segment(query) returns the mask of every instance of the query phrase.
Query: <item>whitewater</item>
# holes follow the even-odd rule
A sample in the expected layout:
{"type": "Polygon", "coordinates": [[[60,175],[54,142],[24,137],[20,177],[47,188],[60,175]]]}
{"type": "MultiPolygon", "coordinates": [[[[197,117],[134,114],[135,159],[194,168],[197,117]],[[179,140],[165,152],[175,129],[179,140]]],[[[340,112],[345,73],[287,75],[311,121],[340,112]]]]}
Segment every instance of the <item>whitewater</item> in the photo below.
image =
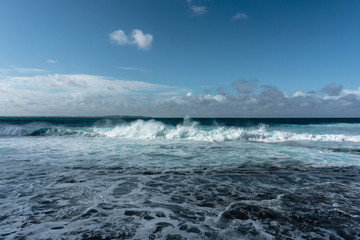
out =
{"type": "Polygon", "coordinates": [[[1,117],[0,125],[0,239],[360,239],[360,119],[181,119],[125,118],[15,117],[1,117]]]}

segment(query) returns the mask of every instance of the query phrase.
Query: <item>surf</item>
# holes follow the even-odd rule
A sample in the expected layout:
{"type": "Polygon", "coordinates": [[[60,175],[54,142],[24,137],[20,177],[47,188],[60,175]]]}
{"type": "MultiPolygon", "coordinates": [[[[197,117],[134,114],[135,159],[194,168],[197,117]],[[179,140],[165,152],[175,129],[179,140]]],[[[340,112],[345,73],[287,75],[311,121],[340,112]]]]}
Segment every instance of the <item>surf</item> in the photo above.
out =
{"type": "Polygon", "coordinates": [[[212,142],[237,141],[247,141],[267,143],[308,142],[340,142],[360,143],[360,135],[346,129],[346,125],[340,126],[345,129],[344,133],[337,131],[333,131],[334,126],[318,126],[322,130],[317,133],[313,131],[314,126],[310,126],[306,129],[297,130],[297,125],[282,127],[273,127],[266,124],[260,124],[248,127],[224,126],[215,123],[212,125],[202,125],[197,121],[186,119],[181,123],[174,125],[151,119],[151,120],[138,119],[133,121],[114,124],[107,122],[101,124],[97,123],[90,127],[87,126],[83,127],[75,126],[57,125],[46,123],[30,123],[21,125],[7,124],[0,125],[0,137],[9,137],[30,136],[34,137],[49,136],[75,136],[138,139],[186,140],[212,142]]]}

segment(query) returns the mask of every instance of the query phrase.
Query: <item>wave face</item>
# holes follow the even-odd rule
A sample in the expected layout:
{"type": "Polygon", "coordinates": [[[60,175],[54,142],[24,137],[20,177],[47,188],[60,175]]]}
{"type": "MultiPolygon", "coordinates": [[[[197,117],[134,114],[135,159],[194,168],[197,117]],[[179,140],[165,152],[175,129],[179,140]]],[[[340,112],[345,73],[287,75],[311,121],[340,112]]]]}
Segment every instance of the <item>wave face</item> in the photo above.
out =
{"type": "Polygon", "coordinates": [[[360,142],[360,134],[359,130],[360,124],[345,124],[323,125],[313,126],[315,125],[302,126],[297,125],[271,126],[261,123],[256,126],[242,127],[226,126],[222,126],[214,122],[213,125],[202,125],[198,122],[187,119],[176,125],[166,124],[159,120],[135,120],[135,121],[116,124],[109,122],[82,127],[80,126],[53,125],[48,123],[30,123],[22,125],[0,125],[0,136],[66,136],[73,135],[93,137],[106,137],[119,138],[142,139],[184,139],[200,141],[230,141],[239,140],[274,143],[281,142],[311,141],[318,142],[360,142]],[[318,128],[315,132],[314,128],[318,128]]]}
{"type": "Polygon", "coordinates": [[[360,141],[360,124],[356,123],[312,124],[303,125],[295,124],[291,125],[287,124],[270,125],[262,123],[256,125],[240,126],[229,126],[213,121],[212,125],[201,125],[200,122],[187,119],[180,123],[174,124],[167,124],[162,121],[156,120],[147,120],[139,119],[128,122],[124,122],[100,121],[94,122],[92,126],[85,126],[69,124],[57,125],[50,123],[32,122],[24,124],[4,124],[0,125],[0,137],[39,136],[72,136],[95,137],[105,137],[121,139],[153,140],[181,140],[213,142],[236,141],[246,141],[264,143],[289,143],[314,147],[319,146],[325,148],[332,148],[337,149],[339,153],[344,146],[344,152],[355,153],[360,149],[348,149],[347,147],[356,146],[360,141]]]}
{"type": "Polygon", "coordinates": [[[217,126],[213,127],[201,127],[198,122],[186,122],[183,124],[179,124],[175,127],[166,125],[160,122],[151,120],[147,121],[139,120],[132,123],[119,126],[109,130],[95,129],[94,131],[98,133],[102,136],[141,139],[187,139],[201,141],[224,141],[243,140],[263,142],[272,142],[303,141],[348,142],[360,142],[360,135],[352,135],[354,134],[348,131],[349,135],[343,134],[326,134],[298,133],[293,131],[279,130],[273,130],[262,123],[257,127],[244,128],[240,127],[221,127],[217,126]]]}
{"type": "Polygon", "coordinates": [[[66,118],[0,118],[0,239],[193,239],[298,239],[360,239],[360,157],[360,119],[168,119],[66,118]]]}

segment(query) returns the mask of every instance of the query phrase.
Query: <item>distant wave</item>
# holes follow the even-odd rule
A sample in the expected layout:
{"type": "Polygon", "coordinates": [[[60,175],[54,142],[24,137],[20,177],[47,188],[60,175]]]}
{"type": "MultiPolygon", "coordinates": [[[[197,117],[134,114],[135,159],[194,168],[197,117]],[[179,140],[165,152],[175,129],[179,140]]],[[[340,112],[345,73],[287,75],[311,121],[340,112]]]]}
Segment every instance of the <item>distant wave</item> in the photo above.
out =
{"type": "Polygon", "coordinates": [[[77,128],[66,127],[68,128],[63,127],[51,126],[34,126],[30,125],[18,126],[14,126],[8,125],[10,126],[4,126],[0,127],[0,136],[4,137],[9,136],[15,137],[18,136],[18,137],[23,136],[59,136],[80,135],[92,137],[98,135],[95,133],[93,133],[92,128],[76,129],[77,128]]]}
{"type": "Polygon", "coordinates": [[[300,133],[296,133],[289,130],[271,130],[267,125],[261,124],[255,127],[248,127],[206,126],[201,125],[197,122],[185,119],[183,123],[175,126],[165,124],[159,121],[151,120],[138,120],[109,127],[105,126],[83,127],[54,126],[46,124],[43,124],[11,125],[0,126],[0,136],[68,136],[72,135],[92,137],[105,137],[118,138],[141,139],[170,139],[177,140],[184,139],[198,141],[220,142],[225,141],[234,141],[238,140],[270,143],[287,142],[312,141],[317,142],[360,142],[360,135],[332,134],[300,133]]]}
{"type": "Polygon", "coordinates": [[[22,136],[27,135],[27,133],[23,127],[17,126],[4,126],[0,127],[0,136],[22,136]]]}

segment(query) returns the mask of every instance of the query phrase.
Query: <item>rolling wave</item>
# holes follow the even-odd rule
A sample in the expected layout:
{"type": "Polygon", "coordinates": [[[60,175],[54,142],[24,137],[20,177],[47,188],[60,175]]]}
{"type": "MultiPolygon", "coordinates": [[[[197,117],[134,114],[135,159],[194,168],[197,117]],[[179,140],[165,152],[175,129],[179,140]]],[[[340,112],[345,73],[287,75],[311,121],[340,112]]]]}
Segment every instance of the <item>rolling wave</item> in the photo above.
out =
{"type": "Polygon", "coordinates": [[[300,142],[304,141],[317,142],[360,142],[360,135],[354,135],[342,133],[329,133],[325,134],[313,133],[299,133],[289,130],[270,129],[267,125],[261,124],[255,127],[249,127],[203,126],[196,122],[186,120],[181,124],[174,126],[165,124],[159,121],[151,120],[137,120],[130,123],[126,123],[115,126],[80,127],[56,126],[44,124],[12,125],[8,125],[0,126],[0,136],[4,137],[9,136],[75,136],[98,137],[124,138],[135,139],[162,139],[177,140],[184,139],[198,141],[220,142],[241,140],[246,141],[274,143],[287,142],[300,142]]]}
{"type": "Polygon", "coordinates": [[[82,136],[90,136],[88,137],[96,136],[96,132],[95,135],[92,130],[92,128],[85,129],[77,128],[71,128],[52,126],[34,126],[30,125],[30,126],[26,125],[22,126],[13,126],[9,125],[11,126],[4,126],[0,127],[0,136],[3,137],[10,137],[33,136],[68,136],[72,135],[77,136],[75,135],[82,136]]]}

